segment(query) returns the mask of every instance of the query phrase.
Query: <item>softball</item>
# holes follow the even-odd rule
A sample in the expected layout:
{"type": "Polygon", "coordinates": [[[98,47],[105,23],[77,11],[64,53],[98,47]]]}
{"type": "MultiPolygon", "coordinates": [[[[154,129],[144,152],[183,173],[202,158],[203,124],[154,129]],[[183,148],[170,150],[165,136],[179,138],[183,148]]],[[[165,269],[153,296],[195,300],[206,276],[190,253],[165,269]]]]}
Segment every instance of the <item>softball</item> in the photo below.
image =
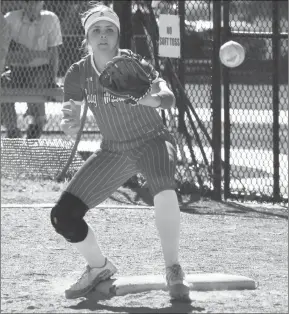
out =
{"type": "Polygon", "coordinates": [[[232,68],[237,67],[242,64],[245,58],[245,50],[243,46],[238,43],[234,41],[229,41],[225,43],[220,47],[219,56],[219,57],[222,63],[223,64],[228,67],[232,68]]]}

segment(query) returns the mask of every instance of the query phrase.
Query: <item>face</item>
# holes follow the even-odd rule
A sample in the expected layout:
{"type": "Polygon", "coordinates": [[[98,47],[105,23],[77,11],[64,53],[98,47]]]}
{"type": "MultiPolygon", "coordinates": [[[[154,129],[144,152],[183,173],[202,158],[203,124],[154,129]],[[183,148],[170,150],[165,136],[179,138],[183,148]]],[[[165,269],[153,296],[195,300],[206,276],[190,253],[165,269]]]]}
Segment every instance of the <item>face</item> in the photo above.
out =
{"type": "Polygon", "coordinates": [[[87,38],[88,38],[88,42],[91,47],[93,51],[99,51],[110,52],[116,49],[118,45],[119,36],[118,32],[118,28],[112,23],[108,21],[100,21],[92,25],[88,31],[87,38]]]}
{"type": "Polygon", "coordinates": [[[36,15],[40,14],[41,10],[43,9],[44,1],[28,1],[26,5],[26,9],[28,13],[29,12],[32,15],[36,16],[36,15]]]}

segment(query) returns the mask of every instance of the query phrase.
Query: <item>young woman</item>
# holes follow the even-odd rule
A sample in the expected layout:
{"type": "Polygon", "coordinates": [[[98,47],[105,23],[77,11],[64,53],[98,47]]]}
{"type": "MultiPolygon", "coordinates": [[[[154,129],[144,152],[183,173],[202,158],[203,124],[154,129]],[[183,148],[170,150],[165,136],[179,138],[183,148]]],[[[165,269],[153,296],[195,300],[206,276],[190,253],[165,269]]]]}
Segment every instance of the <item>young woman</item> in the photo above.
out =
{"type": "Polygon", "coordinates": [[[103,254],[99,246],[94,232],[84,219],[86,212],[101,203],[126,181],[137,173],[141,173],[145,176],[154,199],[155,215],[156,226],[159,234],[163,252],[166,272],[166,280],[171,297],[175,299],[188,299],[189,293],[189,287],[185,280],[185,275],[179,263],[179,257],[180,211],[175,189],[176,146],[173,138],[165,127],[159,114],[156,109],[160,107],[166,109],[174,105],[176,99],[164,80],[160,78],[155,71],[152,92],[143,99],[135,106],[125,104],[122,99],[117,99],[106,92],[100,85],[98,79],[101,72],[113,57],[120,54],[131,54],[131,51],[119,49],[120,27],[119,19],[115,12],[105,5],[96,5],[83,15],[82,24],[85,30],[85,40],[90,52],[86,57],[71,66],[65,78],[62,129],[66,134],[75,135],[79,129],[81,103],[86,101],[95,118],[103,139],[100,150],[89,158],[75,175],[61,196],[51,212],[51,221],[57,233],[61,234],[70,243],[82,254],[87,263],[86,270],[79,280],[66,291],[66,297],[71,299],[84,296],[90,291],[101,281],[109,278],[116,273],[117,269],[103,254]]]}

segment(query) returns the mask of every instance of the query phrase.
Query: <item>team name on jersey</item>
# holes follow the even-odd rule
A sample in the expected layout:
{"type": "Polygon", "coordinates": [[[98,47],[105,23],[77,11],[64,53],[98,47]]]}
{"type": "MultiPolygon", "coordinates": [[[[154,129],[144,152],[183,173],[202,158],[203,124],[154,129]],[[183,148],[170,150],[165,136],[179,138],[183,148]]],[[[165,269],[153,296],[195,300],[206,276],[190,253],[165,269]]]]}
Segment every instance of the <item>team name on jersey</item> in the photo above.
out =
{"type": "Polygon", "coordinates": [[[88,103],[92,104],[97,105],[97,98],[96,94],[89,94],[87,89],[85,89],[86,97],[88,103]]]}
{"type": "Polygon", "coordinates": [[[105,90],[102,90],[102,93],[97,87],[96,89],[95,83],[93,79],[93,77],[87,77],[86,80],[86,85],[87,83],[85,90],[86,98],[88,103],[94,105],[94,106],[98,106],[98,101],[103,101],[104,105],[112,104],[113,105],[117,102],[121,102],[124,100],[122,99],[114,96],[105,90]]]}
{"type": "Polygon", "coordinates": [[[103,94],[104,104],[108,104],[118,102],[123,100],[121,99],[120,99],[110,94],[106,91],[105,90],[103,94]]]}

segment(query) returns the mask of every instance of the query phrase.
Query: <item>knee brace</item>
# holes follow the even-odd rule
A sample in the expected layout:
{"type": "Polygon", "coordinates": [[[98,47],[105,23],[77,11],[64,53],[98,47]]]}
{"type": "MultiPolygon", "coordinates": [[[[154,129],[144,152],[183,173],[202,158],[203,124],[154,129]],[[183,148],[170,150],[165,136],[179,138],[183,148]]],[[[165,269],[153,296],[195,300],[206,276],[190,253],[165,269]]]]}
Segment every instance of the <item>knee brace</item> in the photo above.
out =
{"type": "Polygon", "coordinates": [[[88,206],[84,203],[79,198],[68,192],[63,192],[60,198],[54,207],[52,208],[50,218],[51,218],[51,222],[56,232],[60,234],[69,242],[75,243],[83,241],[86,237],[88,232],[88,226],[83,218],[85,214],[88,210],[88,206]]]}

